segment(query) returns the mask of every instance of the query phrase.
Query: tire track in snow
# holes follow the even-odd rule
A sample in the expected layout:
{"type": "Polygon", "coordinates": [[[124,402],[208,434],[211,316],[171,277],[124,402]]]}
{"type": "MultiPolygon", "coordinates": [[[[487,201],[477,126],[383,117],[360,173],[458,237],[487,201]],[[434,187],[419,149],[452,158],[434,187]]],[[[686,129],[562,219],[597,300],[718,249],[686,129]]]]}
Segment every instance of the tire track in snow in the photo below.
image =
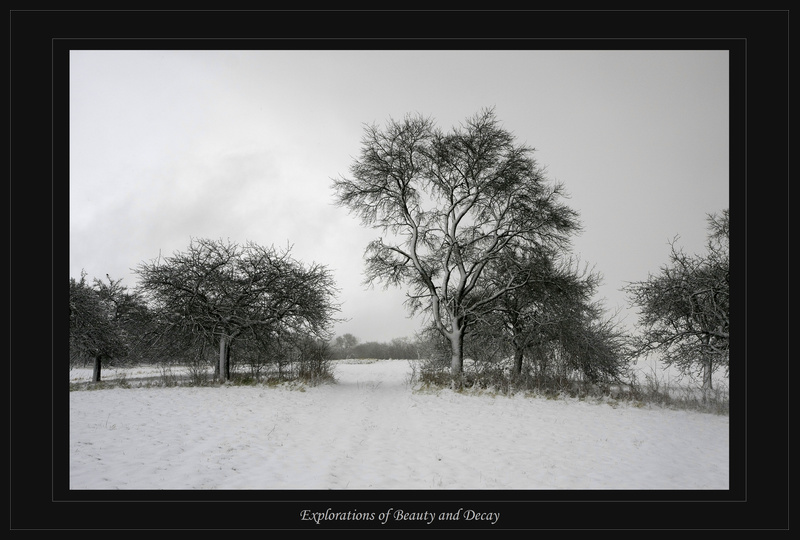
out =
{"type": "Polygon", "coordinates": [[[415,449],[409,447],[412,437],[406,435],[419,429],[419,417],[412,409],[416,406],[408,382],[409,366],[406,361],[397,361],[396,365],[387,379],[385,367],[378,370],[370,369],[370,364],[349,365],[341,363],[337,368],[337,385],[330,389],[340,394],[334,402],[346,407],[348,420],[345,431],[339,434],[346,449],[338,460],[332,462],[329,474],[332,489],[387,489],[407,487],[409,475],[413,472],[413,457],[415,449]],[[374,460],[375,455],[395,456],[399,459],[374,460]]]}

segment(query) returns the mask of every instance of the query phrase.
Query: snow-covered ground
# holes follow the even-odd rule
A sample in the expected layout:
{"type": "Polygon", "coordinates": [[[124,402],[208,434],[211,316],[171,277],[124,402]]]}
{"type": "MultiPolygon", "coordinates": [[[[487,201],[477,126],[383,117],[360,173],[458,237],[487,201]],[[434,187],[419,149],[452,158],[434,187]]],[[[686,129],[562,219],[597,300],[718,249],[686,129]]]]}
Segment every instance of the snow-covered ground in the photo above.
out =
{"type": "MultiPolygon", "coordinates": [[[[632,404],[453,392],[449,390],[421,390],[409,382],[411,363],[402,359],[367,363],[334,363],[337,383],[310,387],[295,385],[268,386],[136,387],[70,392],[70,489],[243,489],[266,490],[319,489],[459,490],[676,489],[729,489],[729,416],[638,406],[632,404]]],[[[72,369],[71,381],[89,380],[91,370],[72,369]]],[[[134,369],[125,373],[129,382],[155,373],[134,369]]],[[[120,376],[120,372],[105,370],[104,380],[120,376]]]]}

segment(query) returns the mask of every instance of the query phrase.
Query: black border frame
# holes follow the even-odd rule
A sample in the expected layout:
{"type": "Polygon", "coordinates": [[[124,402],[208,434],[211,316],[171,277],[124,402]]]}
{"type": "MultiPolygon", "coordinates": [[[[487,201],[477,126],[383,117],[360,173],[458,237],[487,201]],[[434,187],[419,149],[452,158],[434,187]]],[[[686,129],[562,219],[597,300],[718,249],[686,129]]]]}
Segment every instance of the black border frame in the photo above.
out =
{"type": "Polygon", "coordinates": [[[376,522],[301,522],[300,510],[382,512],[391,507],[412,511],[454,512],[461,508],[502,513],[499,524],[394,522],[396,528],[442,530],[469,528],[556,530],[788,529],[788,301],[788,184],[788,11],[129,11],[64,11],[11,11],[10,53],[10,268],[10,529],[81,530],[104,529],[229,530],[388,529],[376,522]],[[63,256],[68,250],[68,51],[86,49],[348,48],[393,49],[453,48],[466,49],[723,49],[731,52],[731,206],[733,287],[740,295],[731,314],[743,331],[732,345],[730,491],[467,492],[456,491],[98,492],[69,492],[65,393],[57,360],[65,329],[57,315],[64,308],[67,271],[63,256]],[[25,376],[42,368],[41,351],[47,329],[52,329],[50,347],[53,370],[49,388],[25,376]],[[42,305],[51,307],[51,325],[41,324],[42,305]],[[757,315],[768,312],[772,323],[757,315]]]}

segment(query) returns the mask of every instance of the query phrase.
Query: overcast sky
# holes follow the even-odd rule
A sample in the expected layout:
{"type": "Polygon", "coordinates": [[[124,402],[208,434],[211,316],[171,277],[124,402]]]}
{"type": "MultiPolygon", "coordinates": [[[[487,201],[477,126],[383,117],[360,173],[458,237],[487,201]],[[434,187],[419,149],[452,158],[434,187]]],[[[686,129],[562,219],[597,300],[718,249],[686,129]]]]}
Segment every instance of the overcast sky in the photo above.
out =
{"type": "MultiPolygon", "coordinates": [[[[446,131],[486,107],[493,107],[499,121],[523,143],[535,148],[534,158],[570,193],[569,205],[580,214],[584,232],[574,240],[574,253],[604,276],[599,295],[610,312],[627,308],[628,300],[620,290],[627,282],[644,280],[668,261],[670,239],[680,235],[679,245],[691,253],[702,252],[707,232],[706,215],[729,207],[728,51],[389,51],[72,51],[70,57],[70,276],[77,278],[84,269],[90,278],[109,276],[135,288],[137,264],[187,249],[191,239],[203,237],[278,246],[292,245],[296,259],[328,265],[340,289],[341,315],[349,321],[336,326],[336,334],[352,333],[362,341],[387,341],[399,337],[413,337],[420,321],[409,319],[403,305],[405,290],[363,286],[363,253],[367,243],[382,233],[363,227],[357,218],[333,204],[332,178],[347,174],[359,150],[365,122],[381,124],[416,112],[431,117],[446,131]]],[[[625,325],[635,323],[635,314],[623,311],[625,325]]]]}

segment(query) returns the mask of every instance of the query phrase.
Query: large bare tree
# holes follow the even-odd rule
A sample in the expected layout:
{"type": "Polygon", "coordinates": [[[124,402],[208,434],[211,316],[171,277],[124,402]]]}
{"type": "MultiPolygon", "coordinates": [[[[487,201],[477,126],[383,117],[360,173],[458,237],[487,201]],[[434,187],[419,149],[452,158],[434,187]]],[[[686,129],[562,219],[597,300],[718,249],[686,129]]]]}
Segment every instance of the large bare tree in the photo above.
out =
{"type": "Polygon", "coordinates": [[[290,248],[282,251],[248,242],[243,246],[229,242],[198,239],[192,241],[187,251],[139,265],[136,271],[140,278],[140,286],[162,317],[195,333],[201,333],[219,344],[219,373],[224,379],[229,379],[229,350],[234,339],[249,337],[262,341],[281,332],[296,332],[312,337],[327,338],[337,306],[333,301],[335,292],[334,283],[329,270],[324,266],[316,264],[306,266],[290,257],[290,248]]]}
{"type": "Polygon", "coordinates": [[[401,121],[390,120],[384,130],[374,125],[365,127],[360,156],[350,168],[351,177],[334,179],[336,202],[360,217],[364,224],[382,231],[383,236],[368,244],[365,255],[367,283],[380,282],[387,286],[406,284],[409,288],[407,304],[413,313],[424,311],[451,346],[451,375],[455,378],[462,374],[464,337],[469,324],[492,309],[493,301],[508,291],[523,284],[516,280],[490,284],[484,282],[484,272],[488,264],[509,250],[535,250],[542,246],[567,246],[571,234],[578,229],[577,214],[561,202],[563,186],[549,182],[532,156],[533,149],[516,143],[512,134],[501,126],[492,110],[487,109],[466,120],[463,125],[446,133],[435,127],[431,119],[410,115],[401,121]]]}

